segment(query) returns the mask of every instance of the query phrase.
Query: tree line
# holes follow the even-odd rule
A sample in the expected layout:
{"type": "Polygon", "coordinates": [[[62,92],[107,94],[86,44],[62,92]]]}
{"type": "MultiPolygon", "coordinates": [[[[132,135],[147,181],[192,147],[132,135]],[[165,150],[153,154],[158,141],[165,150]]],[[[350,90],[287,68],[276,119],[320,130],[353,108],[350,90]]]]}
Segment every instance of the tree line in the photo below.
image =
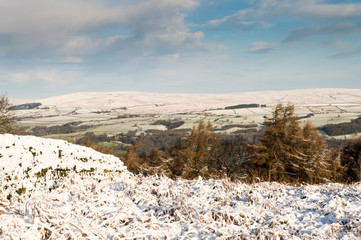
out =
{"type": "Polygon", "coordinates": [[[335,124],[328,124],[324,126],[320,127],[320,130],[324,131],[327,135],[332,136],[338,136],[342,135],[358,133],[361,132],[361,118],[356,118],[358,119],[351,120],[351,122],[347,122],[335,124]]]}
{"type": "Polygon", "coordinates": [[[352,140],[336,149],[330,148],[324,139],[309,121],[302,127],[294,113],[294,105],[285,106],[278,104],[272,117],[265,120],[263,133],[256,140],[252,142],[241,136],[222,139],[222,135],[215,135],[212,124],[201,119],[198,125],[194,127],[189,135],[181,139],[165,152],[154,146],[149,153],[136,153],[142,146],[141,140],[128,148],[122,159],[130,171],[147,175],[160,174],[173,178],[193,179],[199,177],[206,178],[221,178],[226,177],[236,180],[251,182],[256,180],[261,181],[274,181],[292,183],[352,182],[361,180],[361,138],[352,140]]]}
{"type": "Polygon", "coordinates": [[[78,132],[85,131],[94,126],[89,125],[83,125],[82,122],[78,121],[79,122],[72,122],[61,125],[52,126],[48,127],[44,126],[37,126],[32,129],[32,133],[36,136],[42,136],[58,134],[66,134],[78,132]]]}

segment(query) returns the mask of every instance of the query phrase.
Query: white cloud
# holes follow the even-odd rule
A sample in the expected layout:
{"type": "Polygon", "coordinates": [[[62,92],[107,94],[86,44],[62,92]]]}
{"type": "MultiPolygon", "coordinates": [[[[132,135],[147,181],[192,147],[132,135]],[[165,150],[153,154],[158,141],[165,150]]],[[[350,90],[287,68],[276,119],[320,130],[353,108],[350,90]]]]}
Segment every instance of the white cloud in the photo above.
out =
{"type": "Polygon", "coordinates": [[[313,4],[305,5],[299,8],[298,7],[297,13],[298,12],[303,15],[306,15],[310,17],[321,18],[339,18],[343,19],[348,18],[356,18],[360,19],[361,17],[361,3],[345,3],[341,4],[313,4]]]}
{"type": "Polygon", "coordinates": [[[251,44],[247,50],[247,52],[254,53],[265,53],[270,51],[274,49],[276,45],[275,43],[269,42],[255,42],[251,44]]]}
{"type": "Polygon", "coordinates": [[[27,74],[21,73],[13,73],[8,76],[8,78],[9,78],[11,82],[17,83],[21,83],[26,82],[29,80],[29,76],[27,74]]]}
{"type": "Polygon", "coordinates": [[[211,20],[208,23],[208,25],[212,27],[216,27],[222,24],[230,22],[235,22],[244,19],[249,13],[253,9],[247,9],[243,10],[240,10],[234,14],[228,16],[222,17],[224,18],[211,20]]]}
{"type": "Polygon", "coordinates": [[[349,46],[350,44],[349,42],[345,42],[340,40],[335,40],[333,41],[328,42],[325,44],[330,44],[328,45],[336,47],[340,48],[343,48],[349,46]]]}
{"type": "Polygon", "coordinates": [[[70,57],[66,58],[57,60],[58,63],[81,63],[84,61],[80,58],[76,57],[70,57]]]}
{"type": "Polygon", "coordinates": [[[131,1],[125,0],[119,1],[103,0],[65,0],[59,1],[37,0],[30,1],[26,0],[11,1],[0,0],[0,38],[11,39],[5,46],[5,50],[10,49],[11,54],[21,56],[30,55],[39,56],[46,55],[51,56],[58,55],[62,56],[70,54],[74,56],[98,53],[102,51],[116,50],[129,48],[129,44],[138,48],[154,54],[161,53],[163,44],[167,50],[173,47],[172,51],[191,51],[208,49],[209,45],[202,42],[203,33],[192,33],[185,24],[183,11],[193,9],[199,4],[197,0],[143,0],[131,1]],[[101,31],[106,28],[115,28],[114,35],[102,35],[101,31]],[[117,28],[127,29],[127,33],[123,35],[117,34],[117,28]]]}
{"type": "Polygon", "coordinates": [[[357,48],[359,49],[354,49],[350,51],[346,51],[340,52],[333,54],[332,54],[326,57],[333,59],[342,59],[356,57],[360,57],[361,55],[361,48],[357,48]]]}
{"type": "Polygon", "coordinates": [[[238,28],[243,30],[245,31],[252,30],[256,28],[264,28],[269,27],[272,25],[262,21],[254,22],[250,22],[242,21],[233,25],[234,28],[238,28]]]}
{"type": "Polygon", "coordinates": [[[250,2],[250,7],[242,9],[231,15],[226,16],[222,18],[210,20],[207,24],[211,27],[216,27],[226,23],[235,23],[246,20],[264,18],[275,16],[288,16],[304,18],[327,19],[333,19],[335,20],[356,18],[361,20],[361,3],[352,3],[332,4],[324,3],[326,2],[323,0],[256,0],[250,2]]]}
{"type": "Polygon", "coordinates": [[[105,50],[120,42],[127,40],[128,38],[124,36],[120,36],[116,35],[116,36],[107,37],[105,38],[97,37],[77,36],[73,36],[63,43],[62,47],[62,51],[67,54],[85,55],[88,54],[96,53],[100,51],[105,50]]]}
{"type": "Polygon", "coordinates": [[[25,45],[24,47],[35,47],[39,46],[46,47],[47,45],[54,46],[76,33],[90,31],[98,27],[119,22],[122,18],[126,17],[126,12],[122,13],[119,8],[110,8],[98,1],[69,0],[55,1],[38,0],[28,1],[25,0],[13,1],[0,0],[0,35],[10,37],[13,43],[18,46],[25,45]]]}
{"type": "Polygon", "coordinates": [[[23,83],[35,81],[40,81],[43,85],[45,82],[45,84],[54,86],[58,86],[66,84],[68,82],[76,81],[76,80],[79,75],[79,73],[75,71],[62,71],[54,69],[49,69],[51,70],[39,70],[19,72],[12,73],[8,73],[5,77],[7,79],[11,82],[16,83],[23,83]]]}
{"type": "Polygon", "coordinates": [[[74,71],[69,71],[49,70],[42,70],[34,72],[32,77],[52,86],[60,86],[64,85],[69,82],[71,82],[75,83],[78,75],[78,72],[74,71]]]}
{"type": "Polygon", "coordinates": [[[338,23],[334,24],[322,27],[318,26],[313,26],[297,28],[290,31],[284,40],[286,42],[298,41],[314,37],[321,36],[335,36],[340,35],[342,36],[352,34],[357,32],[361,30],[361,26],[359,25],[354,24],[350,23],[338,23]]]}

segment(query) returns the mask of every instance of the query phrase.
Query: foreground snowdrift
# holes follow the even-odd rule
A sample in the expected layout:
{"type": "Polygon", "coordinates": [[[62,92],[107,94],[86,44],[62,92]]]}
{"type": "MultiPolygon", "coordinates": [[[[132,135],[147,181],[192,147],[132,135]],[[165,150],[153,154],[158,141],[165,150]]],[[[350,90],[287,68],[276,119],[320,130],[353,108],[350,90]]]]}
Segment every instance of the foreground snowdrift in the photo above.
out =
{"type": "MultiPolygon", "coordinates": [[[[340,184],[310,185],[299,187],[286,186],[278,183],[237,184],[224,180],[173,181],[167,178],[134,176],[125,171],[123,165],[111,157],[94,154],[85,169],[98,167],[91,176],[69,171],[67,175],[50,190],[34,190],[28,194],[16,195],[7,200],[8,191],[15,191],[14,187],[8,185],[5,171],[0,179],[0,239],[258,239],[359,239],[361,235],[361,184],[345,186],[340,184]],[[101,172],[112,164],[123,171],[120,175],[117,171],[103,173],[101,172]],[[105,167],[98,165],[99,159],[113,161],[113,163],[103,163],[105,167]]],[[[3,168],[11,147],[4,147],[4,140],[13,136],[2,136],[0,161],[3,168]]],[[[62,142],[75,152],[66,156],[74,156],[83,151],[93,153],[89,150],[62,142]]],[[[53,140],[30,138],[37,142],[36,147],[42,144],[51,148],[53,140]]],[[[74,165],[79,157],[66,157],[56,160],[56,155],[50,155],[55,158],[54,164],[66,159],[74,165]]],[[[16,171],[19,175],[24,167],[7,167],[7,171],[16,171]]],[[[40,165],[48,166],[45,160],[41,161],[34,157],[27,160],[35,161],[40,165]]],[[[15,137],[20,145],[30,137],[15,137]]],[[[19,156],[10,163],[14,164],[21,155],[21,147],[16,154],[19,156]]]]}

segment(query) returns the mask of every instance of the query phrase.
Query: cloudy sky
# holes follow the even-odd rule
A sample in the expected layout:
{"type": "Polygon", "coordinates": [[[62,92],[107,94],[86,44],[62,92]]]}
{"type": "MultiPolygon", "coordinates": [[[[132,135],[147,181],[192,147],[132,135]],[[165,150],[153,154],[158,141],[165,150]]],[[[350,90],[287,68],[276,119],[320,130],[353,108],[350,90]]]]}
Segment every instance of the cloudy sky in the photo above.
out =
{"type": "Polygon", "coordinates": [[[15,98],[39,98],[81,91],[139,91],[193,93],[221,93],[309,88],[361,88],[361,1],[311,0],[60,0],[0,0],[0,93],[15,98]]]}

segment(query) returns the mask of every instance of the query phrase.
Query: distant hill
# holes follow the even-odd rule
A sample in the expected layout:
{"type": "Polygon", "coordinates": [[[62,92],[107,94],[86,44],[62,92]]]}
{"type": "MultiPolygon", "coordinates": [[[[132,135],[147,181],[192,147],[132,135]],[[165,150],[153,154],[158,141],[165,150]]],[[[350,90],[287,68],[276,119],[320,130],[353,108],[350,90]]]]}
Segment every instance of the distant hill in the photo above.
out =
{"type": "Polygon", "coordinates": [[[211,109],[223,109],[228,106],[244,104],[257,104],[261,105],[266,104],[268,108],[274,106],[279,103],[291,103],[297,106],[313,105],[344,104],[361,104],[361,89],[302,89],[300,90],[272,91],[250,92],[223,94],[180,94],[160,93],[138,92],[83,92],[64,95],[38,100],[44,107],[69,108],[83,109],[112,110],[116,109],[125,110],[129,113],[166,113],[195,111],[201,111],[211,109]]]}

